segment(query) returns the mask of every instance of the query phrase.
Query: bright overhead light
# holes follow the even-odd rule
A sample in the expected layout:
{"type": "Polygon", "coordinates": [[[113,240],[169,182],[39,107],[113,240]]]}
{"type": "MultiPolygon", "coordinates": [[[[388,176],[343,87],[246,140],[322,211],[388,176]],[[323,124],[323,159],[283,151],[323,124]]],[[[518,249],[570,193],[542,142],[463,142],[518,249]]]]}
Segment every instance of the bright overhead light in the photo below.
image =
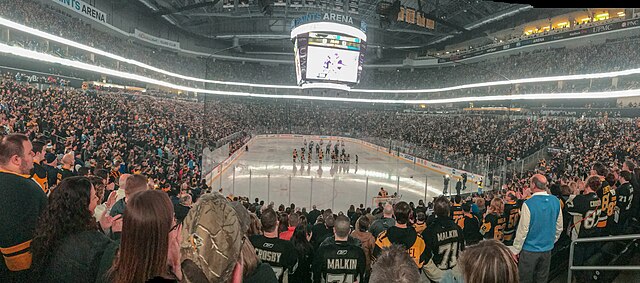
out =
{"type": "Polygon", "coordinates": [[[202,93],[227,96],[290,99],[346,102],[367,103],[402,104],[441,104],[465,102],[490,101],[542,100],[545,99],[588,99],[611,98],[634,97],[640,96],[640,89],[620,91],[590,92],[584,93],[545,93],[537,94],[505,95],[465,97],[442,99],[404,100],[382,99],[370,99],[339,97],[326,97],[302,95],[279,95],[241,92],[223,91],[202,89],[178,85],[138,75],[110,69],[85,63],[57,57],[51,55],[4,44],[0,42],[0,52],[11,54],[24,58],[59,64],[83,70],[137,81],[189,92],[202,93]]]}
{"type": "MultiPolygon", "coordinates": [[[[235,82],[210,80],[182,75],[154,67],[141,62],[119,56],[85,45],[31,28],[5,19],[0,16],[0,24],[12,28],[40,37],[54,41],[119,61],[134,65],[153,71],[180,79],[213,84],[241,86],[259,88],[292,89],[301,89],[301,86],[287,85],[275,85],[235,82]]],[[[573,80],[606,78],[636,74],[640,74],[640,68],[634,69],[619,71],[578,75],[572,75],[545,77],[529,78],[468,84],[449,87],[430,89],[397,90],[389,89],[351,89],[349,93],[432,93],[491,86],[510,85],[514,84],[573,80]]],[[[448,50],[445,54],[451,54],[448,50]]]]}

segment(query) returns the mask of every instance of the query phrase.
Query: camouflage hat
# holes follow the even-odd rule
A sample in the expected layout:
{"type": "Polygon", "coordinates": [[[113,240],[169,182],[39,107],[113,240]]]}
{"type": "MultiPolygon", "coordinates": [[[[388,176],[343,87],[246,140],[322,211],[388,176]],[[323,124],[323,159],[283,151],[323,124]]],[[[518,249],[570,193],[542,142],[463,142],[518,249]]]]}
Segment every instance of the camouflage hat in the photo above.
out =
{"type": "Polygon", "coordinates": [[[249,212],[242,204],[242,203],[238,201],[233,201],[235,202],[231,202],[231,204],[235,210],[243,232],[246,233],[248,230],[250,226],[251,221],[250,217],[249,212]]]}
{"type": "Polygon", "coordinates": [[[186,282],[227,282],[230,278],[237,261],[240,257],[243,235],[242,228],[235,209],[221,194],[214,193],[201,196],[189,212],[184,220],[181,237],[181,250],[183,274],[186,282]]]}

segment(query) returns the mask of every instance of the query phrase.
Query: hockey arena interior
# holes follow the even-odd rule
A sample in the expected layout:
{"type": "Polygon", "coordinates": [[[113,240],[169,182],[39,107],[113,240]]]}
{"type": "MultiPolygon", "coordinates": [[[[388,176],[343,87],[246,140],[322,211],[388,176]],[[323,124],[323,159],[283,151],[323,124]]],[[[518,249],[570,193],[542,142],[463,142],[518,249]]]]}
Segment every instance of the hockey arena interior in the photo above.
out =
{"type": "Polygon", "coordinates": [[[542,8],[529,4],[468,0],[2,0],[0,10],[0,282],[82,282],[361,283],[412,282],[523,283],[640,282],[640,176],[640,8],[542,8]]]}

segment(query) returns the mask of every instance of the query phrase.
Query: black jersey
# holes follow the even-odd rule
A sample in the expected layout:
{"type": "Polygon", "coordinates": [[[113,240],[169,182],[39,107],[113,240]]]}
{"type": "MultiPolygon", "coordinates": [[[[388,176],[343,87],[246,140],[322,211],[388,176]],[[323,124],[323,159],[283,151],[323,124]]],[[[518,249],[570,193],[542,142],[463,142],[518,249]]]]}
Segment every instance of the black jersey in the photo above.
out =
{"type": "Polygon", "coordinates": [[[514,239],[520,216],[521,204],[517,202],[508,202],[505,204],[503,216],[505,219],[505,224],[503,234],[503,242],[507,245],[512,245],[514,239]]]}
{"type": "Polygon", "coordinates": [[[58,184],[63,180],[69,177],[72,177],[77,175],[71,171],[71,170],[63,168],[58,172],[57,177],[57,182],[58,184]]]}
{"type": "Polygon", "coordinates": [[[608,223],[613,222],[613,217],[615,210],[617,199],[615,191],[611,189],[610,185],[605,181],[603,181],[601,189],[597,193],[601,200],[601,206],[599,215],[598,220],[597,227],[603,229],[600,231],[604,233],[609,225],[608,223]],[[608,221],[609,218],[612,221],[608,221]]]}
{"type": "Polygon", "coordinates": [[[463,217],[464,212],[463,212],[461,204],[458,204],[454,203],[451,207],[451,215],[450,215],[454,222],[456,222],[463,217]]]}
{"type": "Polygon", "coordinates": [[[494,239],[499,241],[503,241],[503,234],[505,223],[505,219],[503,216],[496,213],[492,213],[486,215],[480,230],[483,235],[485,239],[494,239]]]}
{"type": "Polygon", "coordinates": [[[634,189],[631,183],[627,182],[619,186],[616,190],[616,194],[617,200],[616,204],[618,207],[621,214],[628,213],[626,212],[631,212],[632,207],[632,203],[634,196],[634,189]]]}
{"type": "Polygon", "coordinates": [[[262,235],[252,235],[250,240],[256,251],[258,258],[271,266],[280,283],[288,282],[288,274],[294,272],[297,266],[297,253],[292,243],[288,241],[277,238],[268,238],[262,235]]]}
{"type": "Polygon", "coordinates": [[[324,282],[331,283],[341,283],[362,282],[366,268],[366,260],[364,252],[360,246],[352,244],[348,242],[334,241],[325,241],[319,248],[315,257],[313,266],[314,274],[314,282],[321,282],[320,278],[324,278],[324,282]]]}
{"type": "Polygon", "coordinates": [[[0,170],[0,205],[2,205],[3,211],[0,215],[0,251],[2,254],[2,259],[0,259],[0,281],[7,282],[28,282],[29,269],[31,265],[32,258],[30,247],[39,217],[46,207],[48,199],[40,187],[31,179],[29,175],[22,175],[0,170]]]}
{"type": "Polygon", "coordinates": [[[477,216],[471,213],[463,214],[463,218],[460,219],[455,223],[462,229],[466,247],[467,246],[472,245],[479,242],[484,238],[480,232],[480,221],[477,216]]]}
{"type": "Polygon", "coordinates": [[[45,167],[42,165],[38,163],[34,162],[33,172],[32,177],[32,179],[38,183],[44,192],[46,194],[47,194],[49,190],[48,179],[48,173],[45,167]]]}
{"type": "Polygon", "coordinates": [[[422,234],[427,250],[428,258],[424,261],[433,260],[433,262],[440,270],[447,270],[453,268],[457,263],[459,253],[464,250],[464,237],[462,229],[450,218],[441,218],[437,217],[422,234]]]}
{"type": "Polygon", "coordinates": [[[600,230],[597,225],[601,207],[601,200],[596,193],[589,193],[591,194],[575,195],[569,196],[566,203],[567,209],[572,216],[573,216],[572,223],[568,232],[570,233],[572,239],[599,236],[600,230]]]}
{"type": "Polygon", "coordinates": [[[57,185],[57,175],[59,171],[59,169],[55,167],[46,164],[43,166],[47,172],[47,184],[50,191],[53,187],[57,185]]]}
{"type": "MultiPolygon", "coordinates": [[[[391,246],[393,244],[398,244],[403,246],[407,251],[418,267],[419,268],[426,264],[429,257],[429,255],[426,249],[425,243],[421,235],[417,233],[412,227],[402,228],[393,226],[379,234],[376,240],[373,252],[373,258],[378,257],[383,248],[391,246]]],[[[429,228],[429,224],[427,224],[427,231],[429,228]]]]}

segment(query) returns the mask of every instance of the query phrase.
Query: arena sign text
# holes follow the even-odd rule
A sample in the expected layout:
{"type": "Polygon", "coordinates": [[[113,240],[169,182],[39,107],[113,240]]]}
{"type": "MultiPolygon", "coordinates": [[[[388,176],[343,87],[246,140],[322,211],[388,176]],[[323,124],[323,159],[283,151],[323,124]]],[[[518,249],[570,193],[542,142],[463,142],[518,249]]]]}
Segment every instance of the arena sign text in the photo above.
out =
{"type": "Polygon", "coordinates": [[[83,1],[77,0],[51,0],[67,8],[94,20],[103,24],[107,24],[107,15],[102,11],[94,7],[83,1]]]}

